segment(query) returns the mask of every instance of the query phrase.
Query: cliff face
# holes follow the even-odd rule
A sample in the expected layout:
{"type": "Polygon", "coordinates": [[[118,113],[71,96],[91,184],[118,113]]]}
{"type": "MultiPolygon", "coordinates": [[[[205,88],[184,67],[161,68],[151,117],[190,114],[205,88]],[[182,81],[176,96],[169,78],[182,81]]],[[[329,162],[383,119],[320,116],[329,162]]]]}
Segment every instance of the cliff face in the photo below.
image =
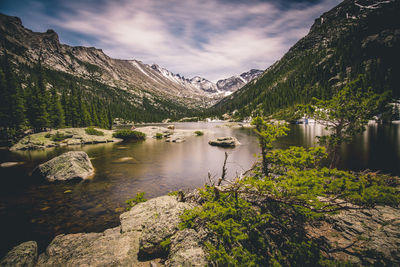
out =
{"type": "Polygon", "coordinates": [[[278,61],[266,70],[262,75],[216,105],[213,109],[222,112],[238,110],[244,116],[250,116],[255,109],[268,115],[282,108],[286,108],[299,103],[307,103],[314,97],[324,98],[328,97],[345,83],[361,74],[366,75],[368,83],[376,92],[391,91],[394,98],[400,98],[400,77],[395,73],[400,73],[400,63],[397,50],[400,46],[400,21],[398,17],[400,10],[400,5],[399,1],[390,0],[386,1],[366,0],[345,0],[340,4],[316,19],[308,34],[300,40],[278,61]]]}

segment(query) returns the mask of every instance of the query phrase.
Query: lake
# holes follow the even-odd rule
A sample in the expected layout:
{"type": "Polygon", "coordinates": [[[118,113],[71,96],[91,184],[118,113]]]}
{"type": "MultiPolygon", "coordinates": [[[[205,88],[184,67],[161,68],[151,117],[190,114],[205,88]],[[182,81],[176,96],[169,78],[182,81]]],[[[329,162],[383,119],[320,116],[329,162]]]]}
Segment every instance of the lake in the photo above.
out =
{"type": "MultiPolygon", "coordinates": [[[[203,185],[207,181],[208,171],[213,176],[221,175],[224,153],[228,151],[228,178],[232,178],[250,168],[254,162],[254,156],[259,150],[256,136],[251,129],[236,129],[221,127],[222,123],[203,123],[175,123],[176,129],[200,129],[205,132],[204,136],[189,136],[184,143],[168,143],[163,140],[150,139],[138,142],[125,142],[56,148],[37,151],[9,152],[8,150],[0,150],[0,162],[18,161],[24,163],[14,167],[0,168],[0,258],[14,246],[24,241],[33,240],[38,242],[39,250],[43,251],[50,241],[57,235],[62,233],[99,232],[119,224],[119,214],[126,209],[125,200],[133,197],[139,192],[146,192],[145,198],[156,197],[178,189],[190,190],[203,185]],[[60,183],[50,184],[32,179],[30,175],[35,166],[69,150],[83,150],[89,155],[95,168],[95,174],[93,179],[76,183],[60,183]],[[235,136],[242,144],[234,149],[225,149],[208,145],[209,140],[221,136],[235,136]]],[[[400,125],[369,125],[366,132],[355,139],[353,143],[343,146],[340,168],[354,170],[371,169],[400,176],[400,125]]],[[[316,136],[324,133],[324,129],[318,125],[290,125],[291,131],[276,143],[276,147],[285,148],[295,145],[308,147],[316,145],[316,136]]]]}

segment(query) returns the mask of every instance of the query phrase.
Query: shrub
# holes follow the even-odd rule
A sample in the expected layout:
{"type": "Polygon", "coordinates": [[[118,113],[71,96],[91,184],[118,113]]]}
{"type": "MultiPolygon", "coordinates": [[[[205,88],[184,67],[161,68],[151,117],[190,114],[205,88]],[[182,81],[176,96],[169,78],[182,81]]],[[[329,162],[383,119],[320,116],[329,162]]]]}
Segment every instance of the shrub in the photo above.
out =
{"type": "Polygon", "coordinates": [[[144,198],[145,192],[140,192],[136,194],[135,198],[130,199],[126,200],[126,203],[128,207],[125,209],[128,211],[133,207],[139,203],[148,201],[144,198]]]}
{"type": "Polygon", "coordinates": [[[89,127],[85,129],[86,134],[91,135],[100,136],[104,136],[104,132],[97,130],[92,127],[89,127]]]}
{"type": "Polygon", "coordinates": [[[140,140],[144,140],[146,136],[144,133],[136,131],[126,130],[119,130],[114,133],[113,132],[113,137],[118,138],[120,138],[125,140],[129,139],[140,140]]]}
{"type": "Polygon", "coordinates": [[[47,138],[49,138],[53,135],[51,133],[47,133],[44,137],[47,138]]]}
{"type": "Polygon", "coordinates": [[[68,138],[68,137],[64,135],[64,134],[57,131],[56,134],[55,133],[52,137],[51,135],[51,140],[54,141],[61,141],[67,138],[68,138]]]}
{"type": "Polygon", "coordinates": [[[205,134],[201,131],[196,131],[194,132],[197,136],[201,136],[205,134]]]}
{"type": "Polygon", "coordinates": [[[160,139],[164,136],[163,135],[162,133],[156,133],[156,136],[154,136],[158,139],[160,139]]]}

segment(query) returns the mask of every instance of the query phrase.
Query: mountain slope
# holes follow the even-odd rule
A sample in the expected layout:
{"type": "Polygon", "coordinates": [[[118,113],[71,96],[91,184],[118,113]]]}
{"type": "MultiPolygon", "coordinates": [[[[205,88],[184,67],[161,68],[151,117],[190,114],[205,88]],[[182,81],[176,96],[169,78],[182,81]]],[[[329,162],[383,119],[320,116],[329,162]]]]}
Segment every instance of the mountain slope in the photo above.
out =
{"type": "Polygon", "coordinates": [[[221,114],[237,110],[236,115],[241,118],[259,113],[267,115],[275,112],[280,109],[290,107],[298,103],[308,103],[312,97],[328,98],[346,82],[355,78],[360,74],[364,74],[368,83],[376,92],[391,91],[393,97],[398,98],[400,94],[400,64],[398,51],[400,46],[400,22],[398,18],[400,1],[395,0],[381,1],[364,0],[358,1],[346,0],[316,20],[308,35],[300,40],[278,61],[271,66],[259,77],[228,97],[222,100],[209,110],[209,114],[221,114]]]}
{"type": "MultiPolygon", "coordinates": [[[[64,76],[69,75],[78,80],[80,84],[85,84],[82,89],[87,91],[88,95],[93,95],[93,88],[89,88],[90,82],[95,82],[104,87],[104,95],[116,94],[124,97],[125,107],[135,112],[143,112],[151,114],[158,113],[164,117],[182,116],[197,110],[211,106],[225,96],[225,91],[233,91],[245,84],[232,83],[230,87],[219,91],[216,84],[200,77],[189,79],[173,73],[155,64],[149,65],[137,60],[123,60],[110,58],[102,50],[91,47],[72,47],[60,43],[57,33],[52,30],[42,33],[33,32],[23,26],[19,18],[0,14],[0,54],[4,54],[4,47],[12,57],[18,66],[25,65],[33,67],[37,63],[40,55],[42,61],[42,65],[52,72],[52,75],[60,76],[51,86],[57,87],[60,93],[63,89],[58,80],[64,80],[61,84],[65,83],[64,76]]],[[[110,101],[109,96],[104,96],[106,100],[110,101]]],[[[48,77],[48,81],[52,79],[48,77]]]]}

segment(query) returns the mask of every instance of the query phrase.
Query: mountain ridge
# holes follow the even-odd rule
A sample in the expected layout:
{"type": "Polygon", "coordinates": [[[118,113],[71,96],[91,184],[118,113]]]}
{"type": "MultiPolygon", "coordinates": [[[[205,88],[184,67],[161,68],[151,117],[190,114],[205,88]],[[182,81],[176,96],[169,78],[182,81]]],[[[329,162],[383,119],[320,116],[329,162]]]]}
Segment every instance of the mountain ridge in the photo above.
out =
{"type": "Polygon", "coordinates": [[[346,83],[354,79],[360,74],[366,76],[367,85],[372,87],[377,92],[390,91],[393,98],[400,98],[400,77],[395,73],[400,73],[400,62],[398,58],[398,47],[400,47],[400,22],[397,15],[400,11],[399,1],[353,0],[346,0],[341,3],[315,20],[308,34],[297,42],[283,57],[268,68],[255,80],[220,101],[206,112],[209,115],[221,115],[225,113],[234,113],[238,119],[256,115],[270,115],[279,110],[292,107],[297,104],[309,103],[313,97],[327,99],[346,83]]]}
{"type": "Polygon", "coordinates": [[[35,32],[24,27],[20,18],[8,16],[0,13],[0,30],[2,43],[0,45],[6,47],[8,53],[12,55],[17,63],[35,64],[41,55],[43,65],[53,70],[62,72],[88,80],[95,80],[110,87],[119,88],[131,94],[136,100],[131,103],[138,106],[144,97],[154,106],[158,105],[156,98],[160,97],[176,105],[189,110],[195,110],[209,107],[225,96],[225,91],[233,91],[229,88],[220,91],[215,84],[203,78],[195,78],[187,79],[155,64],[150,65],[137,60],[114,59],[105,54],[102,50],[94,47],[72,46],[60,43],[58,35],[55,31],[50,29],[43,33],[35,32]]]}

